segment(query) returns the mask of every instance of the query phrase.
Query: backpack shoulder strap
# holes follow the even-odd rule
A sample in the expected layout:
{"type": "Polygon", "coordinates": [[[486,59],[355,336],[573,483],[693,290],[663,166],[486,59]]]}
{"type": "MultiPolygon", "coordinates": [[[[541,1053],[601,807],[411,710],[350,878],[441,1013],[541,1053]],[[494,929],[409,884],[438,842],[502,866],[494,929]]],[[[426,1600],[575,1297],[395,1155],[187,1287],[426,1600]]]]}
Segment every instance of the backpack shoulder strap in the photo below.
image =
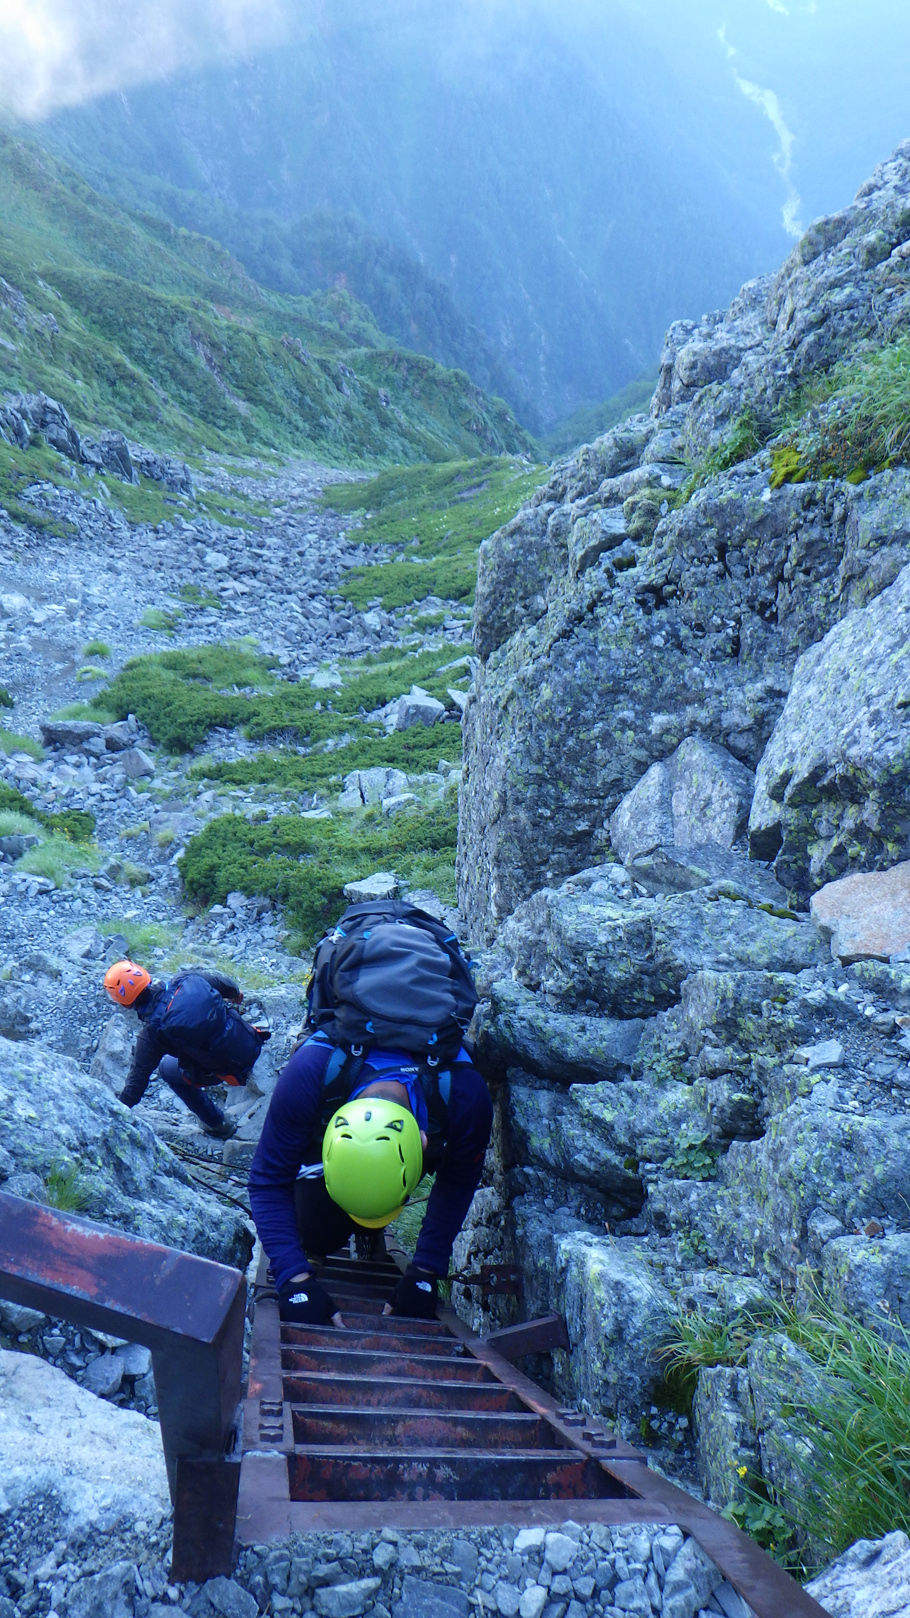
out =
{"type": "Polygon", "coordinates": [[[322,1127],[326,1126],[333,1115],[347,1100],[364,1064],[363,1053],[353,1053],[340,1046],[335,1046],[332,1050],[322,1079],[322,1100],[320,1118],[322,1127]]]}

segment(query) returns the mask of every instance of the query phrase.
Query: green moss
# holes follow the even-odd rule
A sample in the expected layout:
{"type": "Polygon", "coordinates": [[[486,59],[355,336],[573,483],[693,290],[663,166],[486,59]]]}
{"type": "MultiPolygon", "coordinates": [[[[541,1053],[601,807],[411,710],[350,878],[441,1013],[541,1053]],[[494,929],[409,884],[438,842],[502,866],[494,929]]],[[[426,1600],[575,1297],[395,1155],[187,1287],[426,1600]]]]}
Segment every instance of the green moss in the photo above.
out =
{"type": "Polygon", "coordinates": [[[365,545],[389,546],[397,556],[348,571],[342,588],[344,596],[361,609],[377,599],[389,611],[432,597],[468,604],[473,598],[476,579],[476,557],[480,542],[510,519],[540,483],[544,469],[519,460],[490,457],[473,461],[458,461],[394,468],[366,482],[332,485],[323,496],[324,504],[341,513],[357,513],[361,519],[361,528],[348,534],[365,545]]]}
{"type": "Polygon", "coordinates": [[[7,688],[0,686],[0,706],[8,709],[14,707],[14,700],[7,688]]]}
{"type": "Polygon", "coordinates": [[[330,820],[312,821],[280,814],[263,824],[252,824],[238,816],[223,816],[211,822],[189,843],[178,864],[189,897],[199,905],[222,902],[232,890],[268,897],[279,902],[303,945],[309,946],[343,905],[343,885],[380,867],[393,869],[413,886],[432,886],[443,898],[454,899],[454,859],[458,816],[453,804],[442,804],[430,809],[419,808],[388,818],[375,809],[330,820]]]}
{"type": "Polygon", "coordinates": [[[142,626],[151,630],[173,634],[183,615],[180,609],[172,609],[148,608],[143,611],[139,621],[142,626]]]}
{"type": "Polygon", "coordinates": [[[44,751],[40,743],[31,737],[19,735],[0,726],[0,750],[7,753],[25,752],[35,759],[43,759],[44,751]]]}
{"type": "Polygon", "coordinates": [[[191,607],[214,609],[220,608],[223,604],[218,596],[213,592],[206,590],[195,584],[182,584],[177,592],[181,601],[191,607]]]}

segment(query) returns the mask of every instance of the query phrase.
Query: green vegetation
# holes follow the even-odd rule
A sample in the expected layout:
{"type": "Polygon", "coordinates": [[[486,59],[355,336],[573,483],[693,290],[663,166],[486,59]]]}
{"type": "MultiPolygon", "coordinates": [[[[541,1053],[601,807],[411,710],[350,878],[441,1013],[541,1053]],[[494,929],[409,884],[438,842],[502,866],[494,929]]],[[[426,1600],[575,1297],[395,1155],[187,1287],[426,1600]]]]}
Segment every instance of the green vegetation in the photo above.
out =
{"type": "MultiPolygon", "coordinates": [[[[442,458],[456,453],[522,453],[532,446],[502,401],[484,395],[465,375],[395,347],[361,305],[341,290],[300,298],[266,292],[217,244],[147,216],[130,214],[97,194],[73,171],[34,144],[0,129],[0,183],[5,201],[0,229],[0,274],[10,290],[0,305],[0,325],[7,389],[42,390],[63,403],[80,433],[114,426],[146,443],[186,455],[204,447],[230,454],[289,452],[351,465],[442,458]]],[[[22,452],[3,445],[0,457],[0,499],[15,519],[61,533],[65,525],[23,501],[14,484],[34,481],[32,450],[23,470],[22,452]]],[[[144,482],[133,488],[110,477],[110,493],[133,520],[160,521],[174,504],[161,490],[144,482]]],[[[58,482],[62,458],[44,450],[58,465],[50,476],[58,482]]]]}
{"type": "Polygon", "coordinates": [[[717,447],[703,456],[690,468],[689,475],[679,492],[679,503],[687,502],[695,492],[714,477],[756,454],[771,435],[761,425],[755,413],[750,409],[745,409],[734,421],[729,431],[717,447]]]}
{"type": "Polygon", "coordinates": [[[180,609],[173,609],[147,608],[142,613],[139,621],[141,626],[153,630],[173,635],[183,615],[180,609]]]}
{"type": "MultiPolygon", "coordinates": [[[[333,744],[331,776],[367,764],[340,761],[339,737],[348,733],[371,763],[384,762],[369,742],[402,755],[440,753],[438,731],[434,743],[413,737],[407,746],[396,737],[384,739],[364,716],[417,683],[444,701],[446,686],[453,682],[453,671],[446,668],[458,649],[366,658],[355,664],[339,690],[331,692],[278,679],[272,661],[258,653],[250,641],[242,641],[163,652],[131,660],[91,703],[121,719],[132,711],[160,746],[181,753],[200,745],[212,727],[240,727],[253,741],[279,736],[313,748],[333,744]]],[[[288,782],[301,780],[297,761],[292,754],[263,760],[264,776],[258,775],[259,759],[217,767],[212,776],[238,783],[261,779],[275,783],[286,769],[288,782]]]]}
{"type": "Polygon", "coordinates": [[[99,851],[92,844],[75,843],[64,835],[51,835],[35,847],[31,848],[16,861],[16,870],[49,879],[58,887],[65,887],[71,875],[76,870],[96,871],[101,863],[99,851]]]}
{"type": "Polygon", "coordinates": [[[782,1499],[760,1479],[745,1482],[743,1501],[730,1511],[752,1533],[763,1527],[764,1541],[786,1560],[794,1546],[823,1545],[832,1557],[860,1538],[874,1539],[895,1530],[910,1531],[910,1332],[892,1315],[881,1317],[886,1336],[832,1306],[813,1287],[808,1308],[798,1309],[781,1301],[764,1320],[745,1313],[726,1321],[696,1311],[679,1317],[663,1350],[669,1386],[674,1384],[691,1398],[701,1366],[744,1364],[751,1344],[759,1336],[780,1332],[805,1353],[818,1374],[794,1384],[792,1398],[784,1414],[799,1447],[801,1488],[782,1499]]]}
{"type": "Polygon", "coordinates": [[[173,955],[180,935],[180,928],[160,923],[144,921],[135,918],[113,915],[99,919],[99,926],[104,935],[119,934],[127,938],[127,953],[130,957],[142,962],[162,953],[170,954],[175,963],[173,955]]]}
{"type": "Polygon", "coordinates": [[[60,1211],[77,1213],[87,1208],[91,1200],[91,1187],[76,1164],[57,1161],[50,1165],[44,1178],[45,1200],[47,1205],[60,1211]]]}
{"type": "Polygon", "coordinates": [[[0,809],[0,837],[8,837],[20,835],[35,835],[40,836],[42,832],[41,824],[32,815],[9,809],[0,809]]]}
{"type": "Polygon", "coordinates": [[[701,1180],[713,1177],[719,1154],[719,1148],[710,1142],[710,1137],[705,1133],[684,1135],[680,1140],[672,1157],[667,1160],[666,1167],[670,1173],[680,1178],[701,1180]]]}
{"type": "Polygon", "coordinates": [[[42,811],[23,794],[5,784],[0,784],[0,836],[21,833],[38,835],[40,842],[26,851],[14,864],[17,870],[49,878],[58,886],[65,886],[72,871],[78,869],[96,870],[100,864],[100,854],[92,841],[95,825],[94,818],[85,811],[72,810],[50,813],[42,811]]]}
{"type": "MultiPolygon", "coordinates": [[[[0,438],[0,505],[13,522],[59,537],[73,536],[76,531],[74,525],[55,516],[29,497],[31,487],[41,482],[62,483],[69,489],[81,487],[80,479],[74,479],[71,464],[56,452],[39,442],[24,451],[0,438]]],[[[3,308],[0,304],[0,336],[3,335],[3,308]]]]}
{"type": "Polygon", "coordinates": [[[178,865],[189,897],[201,905],[224,901],[231,890],[279,899],[301,947],[310,947],[343,904],[343,884],[380,867],[392,867],[413,886],[431,886],[443,899],[454,900],[454,855],[458,816],[454,801],[387,817],[374,808],[330,820],[309,820],[282,814],[257,825],[232,814],[210,822],[189,844],[178,865]]]}
{"type": "Polygon", "coordinates": [[[582,407],[569,418],[541,438],[541,446],[548,457],[553,459],[570,454],[580,446],[590,443],[613,427],[634,415],[647,411],[657,383],[657,376],[649,375],[636,380],[602,403],[582,407]]]}
{"type": "Polygon", "coordinates": [[[95,827],[94,816],[84,811],[72,810],[49,813],[41,810],[27,796],[5,783],[0,783],[0,813],[24,816],[54,834],[71,842],[86,843],[91,841],[95,827]]]}
{"type": "Polygon", "coordinates": [[[179,600],[189,607],[216,609],[223,605],[219,597],[213,592],[204,589],[197,585],[191,583],[181,585],[178,590],[179,600]]]}
{"type": "Polygon", "coordinates": [[[9,709],[14,706],[14,700],[6,687],[0,686],[0,706],[9,709]]]}
{"type": "Polygon", "coordinates": [[[3,727],[0,727],[0,750],[6,753],[24,752],[37,760],[44,757],[44,750],[40,743],[34,738],[14,733],[3,727]]]}
{"type": "Polygon", "coordinates": [[[100,640],[92,640],[83,648],[83,656],[88,658],[93,657],[98,657],[108,659],[111,655],[111,650],[108,644],[100,640]]]}
{"type": "Polygon", "coordinates": [[[772,488],[787,482],[838,477],[855,482],[862,481],[870,472],[910,463],[910,339],[903,339],[863,352],[839,363],[832,371],[803,390],[789,410],[782,440],[772,452],[772,488]]]}
{"type": "Polygon", "coordinates": [[[393,468],[368,481],[333,485],[324,492],[323,503],[337,512],[361,516],[362,529],[350,535],[365,544],[387,546],[397,553],[392,559],[349,570],[341,593],[360,609],[377,600],[388,610],[409,605],[430,596],[468,604],[473,600],[479,543],[512,517],[541,482],[545,468],[527,462],[498,456],[478,460],[393,468]]]}

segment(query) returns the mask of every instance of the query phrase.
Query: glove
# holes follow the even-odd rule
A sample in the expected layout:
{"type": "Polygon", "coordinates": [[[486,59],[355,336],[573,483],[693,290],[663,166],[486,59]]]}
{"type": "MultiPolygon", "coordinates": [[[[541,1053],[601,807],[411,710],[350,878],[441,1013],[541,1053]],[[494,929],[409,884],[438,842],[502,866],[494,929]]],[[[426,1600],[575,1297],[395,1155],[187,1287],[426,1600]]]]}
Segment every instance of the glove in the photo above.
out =
{"type": "Polygon", "coordinates": [[[282,1321],[295,1324],[320,1325],[330,1320],[337,1310],[336,1304],[327,1292],[311,1274],[304,1280],[289,1283],[279,1290],[279,1314],[282,1321]]]}
{"type": "Polygon", "coordinates": [[[437,1278],[429,1272],[420,1269],[410,1264],[394,1289],[392,1300],[392,1314],[422,1319],[435,1319],[438,1297],[438,1287],[437,1278]]]}
{"type": "Polygon", "coordinates": [[[126,1092],[125,1090],[117,1095],[117,1100],[131,1110],[135,1103],[126,1099],[126,1092]]]}

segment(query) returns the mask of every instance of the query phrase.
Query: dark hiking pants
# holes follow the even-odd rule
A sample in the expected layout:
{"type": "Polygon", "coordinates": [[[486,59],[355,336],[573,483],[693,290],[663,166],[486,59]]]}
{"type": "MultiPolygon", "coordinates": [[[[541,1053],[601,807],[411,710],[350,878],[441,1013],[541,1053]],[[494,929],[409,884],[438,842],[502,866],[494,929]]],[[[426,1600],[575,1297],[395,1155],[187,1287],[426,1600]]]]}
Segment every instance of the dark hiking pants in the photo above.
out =
{"type": "Polygon", "coordinates": [[[225,1121],[225,1114],[206,1089],[190,1084],[184,1075],[178,1059],[171,1055],[163,1057],[157,1069],[158,1075],[174,1093],[200,1121],[206,1127],[217,1126],[225,1121]]]}

